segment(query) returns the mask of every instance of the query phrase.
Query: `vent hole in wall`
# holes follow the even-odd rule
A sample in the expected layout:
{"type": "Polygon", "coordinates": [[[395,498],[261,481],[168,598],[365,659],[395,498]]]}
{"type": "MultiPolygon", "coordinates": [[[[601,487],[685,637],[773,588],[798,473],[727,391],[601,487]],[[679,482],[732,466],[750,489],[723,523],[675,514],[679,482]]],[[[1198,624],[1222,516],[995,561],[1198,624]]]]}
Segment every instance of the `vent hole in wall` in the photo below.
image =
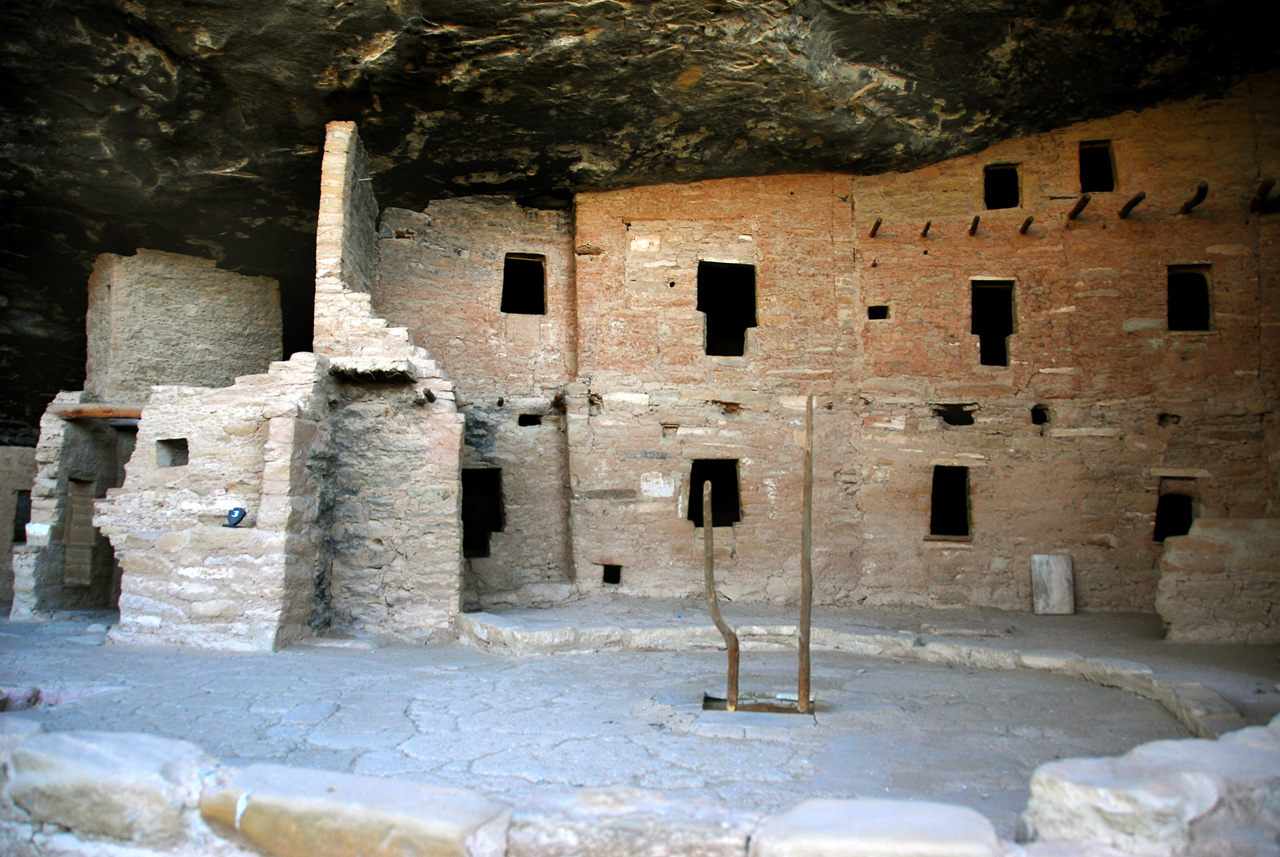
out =
{"type": "Polygon", "coordinates": [[[1036,405],[1031,408],[1031,419],[1033,425],[1044,425],[1050,423],[1050,415],[1047,406],[1043,405],[1036,405]]]}
{"type": "Polygon", "coordinates": [[[871,305],[867,307],[867,318],[870,320],[885,320],[889,318],[889,307],[886,305],[871,305]]]}
{"type": "Polygon", "coordinates": [[[189,454],[188,441],[185,437],[156,440],[156,461],[157,467],[164,468],[170,467],[185,466],[189,463],[189,454]]]}
{"type": "Polygon", "coordinates": [[[531,414],[520,414],[517,421],[519,426],[526,427],[540,426],[542,423],[542,419],[541,415],[531,414]]]}
{"type": "Polygon", "coordinates": [[[613,564],[603,564],[602,583],[609,585],[617,585],[621,583],[622,566],[613,564]]]}
{"type": "Polygon", "coordinates": [[[973,410],[977,407],[973,404],[942,404],[934,407],[934,414],[946,424],[953,426],[966,426],[974,424],[973,410]]]}

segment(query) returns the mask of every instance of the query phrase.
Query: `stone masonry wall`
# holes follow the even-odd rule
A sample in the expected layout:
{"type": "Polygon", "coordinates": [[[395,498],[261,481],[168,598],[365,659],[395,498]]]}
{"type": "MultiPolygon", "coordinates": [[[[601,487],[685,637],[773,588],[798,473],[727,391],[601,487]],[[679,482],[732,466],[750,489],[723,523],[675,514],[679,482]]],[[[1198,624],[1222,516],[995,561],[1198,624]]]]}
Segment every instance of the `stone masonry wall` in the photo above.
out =
{"type": "Polygon", "coordinates": [[[271,650],[303,635],[310,615],[323,535],[318,526],[321,463],[328,447],[327,362],[310,354],[297,354],[290,361],[273,363],[267,374],[242,377],[226,388],[156,387],[139,425],[136,454],[130,459],[124,484],[98,503],[95,522],[111,539],[124,572],[120,601],[120,621],[110,633],[118,641],[153,642],[236,650],[271,650]],[[239,528],[226,527],[227,512],[238,506],[248,512],[239,528]],[[172,463],[172,445],[179,441],[187,451],[186,463],[172,463]]]}
{"type": "Polygon", "coordinates": [[[22,447],[0,447],[0,610],[6,613],[12,605],[13,590],[12,555],[14,536],[18,535],[19,544],[25,542],[25,526],[22,533],[15,533],[14,525],[19,491],[30,491],[36,471],[34,448],[22,447]]]}
{"type": "Polygon", "coordinates": [[[92,401],[145,402],[152,384],[228,386],[236,376],[260,372],[281,355],[281,319],[278,284],[270,278],[244,276],[216,268],[213,261],[140,248],[133,257],[104,254],[97,259],[89,284],[87,324],[88,346],[86,389],[92,401]]]}
{"type": "Polygon", "coordinates": [[[337,381],[332,426],[334,451],[327,463],[328,477],[319,522],[327,534],[321,562],[317,621],[371,633],[384,632],[417,639],[451,632],[453,618],[461,608],[462,573],[460,507],[460,459],[464,419],[455,406],[455,389],[426,350],[415,345],[407,327],[394,327],[373,313],[369,290],[377,270],[376,203],[368,176],[367,160],[352,122],[333,122],[328,125],[322,170],[320,213],[318,226],[314,341],[316,352],[326,358],[337,381]]]}
{"type": "Polygon", "coordinates": [[[504,197],[435,201],[422,213],[388,208],[381,216],[378,277],[372,288],[375,312],[409,328],[412,337],[445,362],[458,386],[459,404],[467,419],[464,467],[501,467],[504,528],[490,537],[490,556],[469,559],[466,585],[469,600],[483,604],[529,603],[563,596],[573,571],[569,560],[567,439],[560,400],[576,364],[576,329],[571,220],[567,213],[526,209],[504,197]],[[504,259],[509,252],[544,257],[546,314],[502,313],[504,259]]]}
{"type": "Polygon", "coordinates": [[[1156,606],[1167,626],[1167,639],[1179,642],[1221,642],[1259,644],[1280,644],[1280,616],[1276,615],[1276,605],[1280,603],[1280,519],[1232,520],[1202,518],[1194,522],[1188,535],[1168,539],[1159,563],[1160,575],[1156,606]]]}
{"type": "Polygon", "coordinates": [[[779,176],[579,195],[576,208],[579,377],[568,398],[574,546],[579,581],[599,578],[601,563],[623,564],[623,588],[642,594],[693,592],[701,587],[701,544],[686,514],[690,460],[735,457],[742,491],[742,520],[717,540],[724,590],[749,598],[787,598],[798,585],[801,396],[817,394],[814,550],[819,602],[1030,607],[1030,555],[1069,552],[1075,561],[1077,604],[1084,609],[1152,609],[1160,547],[1151,537],[1161,485],[1193,494],[1202,517],[1252,518],[1267,514],[1273,501],[1274,433],[1263,421],[1276,410],[1274,346],[1260,344],[1274,327],[1274,296],[1260,289],[1260,260],[1275,254],[1248,204],[1260,177],[1280,172],[1273,123],[1277,80],[1255,79],[1221,100],[1199,100],[1075,126],[906,174],[867,177],[779,176]],[[744,357],[707,357],[696,299],[699,260],[755,264],[759,326],[748,330],[744,357]],[[1012,281],[1014,325],[1007,366],[979,366],[978,337],[970,332],[972,280],[1012,281]],[[1166,277],[1172,265],[1208,266],[1212,312],[1209,332],[1168,331],[1166,277]],[[929,537],[933,466],[969,467],[968,538],[929,537]],[[1077,220],[1066,216],[1079,195],[1079,142],[1111,139],[1118,178],[1115,192],[1097,193],[1077,220]],[[1013,209],[985,210],[982,169],[989,164],[1018,164],[1021,203],[1013,209]],[[1209,198],[1187,215],[1178,213],[1201,179],[1209,183],[1209,198]],[[935,411],[958,404],[973,424],[950,425],[935,411]],[[1125,220],[1116,211],[1139,190],[1148,195],[1125,220]],[[868,306],[888,307],[888,319],[868,319],[868,306]],[[1048,422],[1032,421],[1038,404],[1048,422]]]}
{"type": "MultiPolygon", "coordinates": [[[[134,449],[134,433],[130,427],[118,428],[98,420],[64,420],[48,410],[42,415],[40,438],[35,451],[36,474],[31,484],[32,508],[26,544],[14,546],[12,563],[13,577],[13,601],[9,617],[26,622],[61,609],[107,609],[115,606],[119,588],[119,574],[110,543],[100,531],[89,534],[90,571],[87,585],[68,585],[64,580],[64,560],[67,548],[68,481],[75,480],[86,483],[95,499],[123,482],[125,464],[134,449]]],[[[84,391],[58,393],[53,405],[80,403],[88,398],[84,391]]],[[[80,522],[82,528],[91,522],[80,522]]]]}

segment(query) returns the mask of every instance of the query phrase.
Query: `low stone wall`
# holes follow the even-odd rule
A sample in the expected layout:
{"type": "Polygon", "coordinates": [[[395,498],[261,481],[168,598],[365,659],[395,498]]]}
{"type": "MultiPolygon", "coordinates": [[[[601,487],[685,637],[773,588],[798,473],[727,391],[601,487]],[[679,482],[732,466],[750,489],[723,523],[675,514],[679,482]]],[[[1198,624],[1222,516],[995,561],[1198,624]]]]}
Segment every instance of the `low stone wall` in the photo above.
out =
{"type": "Polygon", "coordinates": [[[1273,854],[1280,823],[1275,808],[1280,791],[1280,718],[1219,739],[1151,742],[1117,758],[1059,760],[1041,766],[1032,777],[1030,801],[1021,821],[1029,846],[1000,841],[988,819],[969,808],[931,802],[811,799],[768,817],[709,801],[673,801],[659,793],[626,788],[568,790],[515,808],[472,791],[265,763],[238,768],[223,765],[190,743],[135,733],[45,732],[37,721],[0,714],[0,852],[18,857],[106,854],[325,857],[419,854],[467,857],[655,857],[678,854],[705,857],[882,857],[887,854],[926,857],[1049,857],[1065,855],[1203,855],[1273,854]]]}
{"type": "Polygon", "coordinates": [[[1186,536],[1168,538],[1159,564],[1160,578],[1155,607],[1168,626],[1168,639],[1177,642],[1271,644],[1280,643],[1280,618],[1275,607],[1280,601],[1280,519],[1198,519],[1186,536]]]}
{"type": "Polygon", "coordinates": [[[313,599],[315,569],[322,539],[317,523],[320,488],[316,462],[328,451],[327,362],[305,353],[272,365],[268,374],[240,378],[227,388],[156,387],[139,426],[137,454],[129,461],[125,483],[97,504],[96,524],[110,537],[123,570],[119,624],[112,631],[113,639],[241,650],[271,650],[304,634],[313,599]],[[225,527],[227,512],[236,506],[248,511],[238,528],[225,527]]]}

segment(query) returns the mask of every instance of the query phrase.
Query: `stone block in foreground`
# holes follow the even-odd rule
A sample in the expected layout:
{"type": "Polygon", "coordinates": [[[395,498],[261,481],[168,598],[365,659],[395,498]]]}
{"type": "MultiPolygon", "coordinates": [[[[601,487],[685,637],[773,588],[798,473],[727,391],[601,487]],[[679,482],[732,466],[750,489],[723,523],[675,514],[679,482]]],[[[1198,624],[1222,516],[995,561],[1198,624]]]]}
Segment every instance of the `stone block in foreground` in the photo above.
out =
{"type": "Polygon", "coordinates": [[[1065,759],[1040,766],[1032,776],[1028,805],[1022,816],[1025,829],[1040,841],[1082,841],[1108,845],[1129,853],[1152,854],[1238,855],[1275,852],[1254,848],[1260,841],[1273,850],[1280,837],[1280,720],[1277,716],[1270,727],[1251,727],[1231,732],[1216,741],[1197,739],[1143,743],[1121,757],[1065,759]]]}
{"type": "Polygon", "coordinates": [[[1003,851],[995,831],[988,819],[971,809],[939,803],[872,799],[862,800],[810,799],[785,812],[765,819],[751,840],[749,857],[918,857],[1000,857],[1003,851]]]}
{"type": "Polygon", "coordinates": [[[757,816],[711,802],[670,799],[654,792],[625,788],[605,789],[583,789],[543,799],[513,813],[508,836],[508,857],[568,857],[585,854],[594,857],[665,857],[670,854],[685,857],[742,857],[757,816]]]}
{"type": "Polygon", "coordinates": [[[171,846],[188,838],[184,809],[196,807],[202,774],[214,764],[198,747],[190,743],[135,733],[64,732],[34,734],[16,748],[10,762],[9,798],[28,812],[33,822],[52,823],[73,831],[151,846],[171,846]]]}
{"type": "Polygon", "coordinates": [[[327,771],[263,764],[240,769],[227,782],[207,789],[199,802],[204,819],[236,830],[263,853],[283,857],[387,857],[412,854],[421,857],[489,857],[503,854],[506,806],[472,792],[327,771]]]}
{"type": "Polygon", "coordinates": [[[7,714],[0,717],[0,821],[25,821],[26,815],[14,805],[8,795],[8,764],[15,749],[26,739],[43,731],[42,724],[36,721],[7,714]]]}

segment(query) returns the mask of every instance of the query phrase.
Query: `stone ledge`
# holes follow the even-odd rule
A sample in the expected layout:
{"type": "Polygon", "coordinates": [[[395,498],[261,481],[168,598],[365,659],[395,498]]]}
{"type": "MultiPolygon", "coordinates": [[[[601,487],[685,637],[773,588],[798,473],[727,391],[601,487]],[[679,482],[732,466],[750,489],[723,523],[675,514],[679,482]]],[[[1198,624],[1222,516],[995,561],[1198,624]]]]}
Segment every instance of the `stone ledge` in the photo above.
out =
{"type": "MultiPolygon", "coordinates": [[[[1200,738],[1213,738],[1244,726],[1244,720],[1229,702],[1197,682],[1162,680],[1145,664],[1119,659],[1083,657],[1073,652],[1042,652],[947,641],[925,641],[910,632],[858,633],[813,627],[811,634],[813,648],[847,651],[869,656],[905,659],[939,664],[994,669],[1040,669],[1131,692],[1160,703],[1189,731],[1200,738]]],[[[584,627],[533,625],[500,615],[480,612],[460,614],[455,618],[460,642],[499,654],[520,655],[611,650],[660,651],[691,651],[724,648],[718,631],[711,625],[657,628],[584,627]]],[[[795,647],[795,625],[771,626],[744,626],[738,629],[743,649],[795,647]]]]}
{"type": "Polygon", "coordinates": [[[749,857],[955,857],[1001,857],[1003,849],[989,820],[974,810],[947,804],[873,799],[863,800],[814,799],[805,801],[788,811],[765,819],[751,839],[749,857]]]}

